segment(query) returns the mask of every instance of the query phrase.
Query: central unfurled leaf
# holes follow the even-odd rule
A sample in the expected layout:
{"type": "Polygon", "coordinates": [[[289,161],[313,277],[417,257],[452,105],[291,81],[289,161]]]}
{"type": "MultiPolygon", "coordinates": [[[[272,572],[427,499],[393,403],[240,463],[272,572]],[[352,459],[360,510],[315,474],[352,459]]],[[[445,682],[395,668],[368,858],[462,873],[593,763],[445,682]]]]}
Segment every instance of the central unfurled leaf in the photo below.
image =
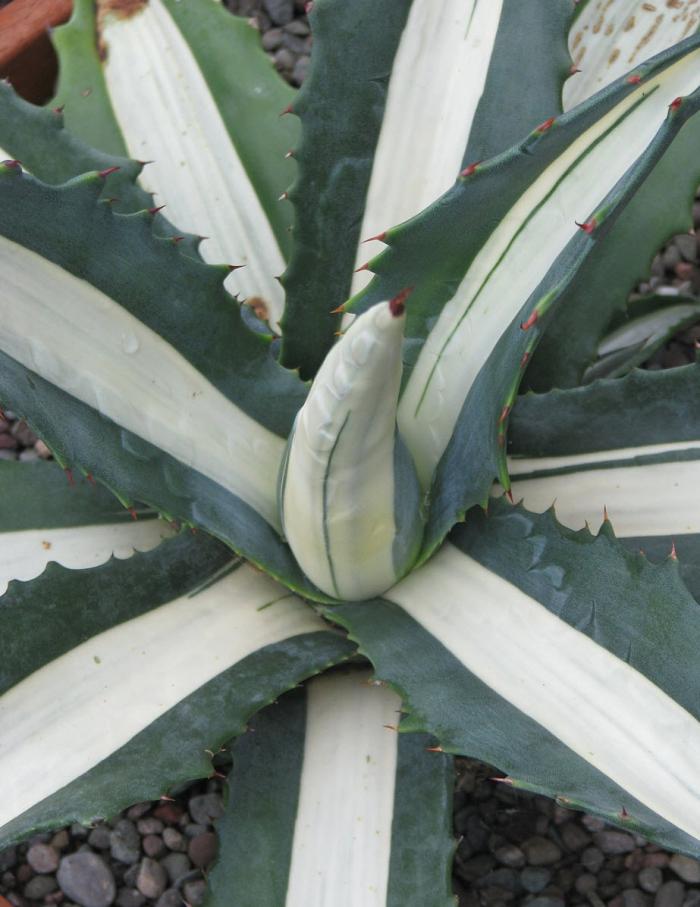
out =
{"type": "Polygon", "coordinates": [[[389,302],[383,303],[359,318],[329,352],[295,421],[280,479],[280,502],[283,530],[304,573],[325,593],[336,598],[354,600],[380,594],[406,572],[416,559],[422,535],[421,496],[414,465],[396,429],[396,412],[402,373],[401,354],[407,290],[389,302]]]}

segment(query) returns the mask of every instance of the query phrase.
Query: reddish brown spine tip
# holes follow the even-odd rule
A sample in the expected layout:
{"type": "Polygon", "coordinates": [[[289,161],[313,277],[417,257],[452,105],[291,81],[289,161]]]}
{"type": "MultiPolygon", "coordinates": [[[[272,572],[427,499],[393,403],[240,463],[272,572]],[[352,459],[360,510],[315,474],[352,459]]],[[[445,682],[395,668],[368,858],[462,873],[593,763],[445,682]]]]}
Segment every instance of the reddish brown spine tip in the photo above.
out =
{"type": "Polygon", "coordinates": [[[160,205],[162,206],[153,207],[149,208],[148,211],[152,216],[156,215],[166,207],[165,205],[160,205]]]}
{"type": "Polygon", "coordinates": [[[138,517],[135,508],[131,507],[132,508],[128,508],[128,511],[132,519],[132,520],[136,521],[138,517]]]}
{"type": "Polygon", "coordinates": [[[365,263],[356,269],[354,273],[358,273],[362,271],[369,270],[369,262],[365,262],[365,263]]]}
{"type": "Polygon", "coordinates": [[[627,83],[635,85],[640,83],[642,78],[639,74],[635,74],[629,76],[626,80],[627,83]]]}
{"type": "Polygon", "coordinates": [[[674,111],[678,110],[684,100],[681,96],[677,96],[669,105],[669,110],[674,111]]]}
{"type": "Polygon", "coordinates": [[[64,111],[65,107],[66,106],[62,104],[57,106],[52,109],[52,112],[57,115],[61,115],[64,111]]]}
{"type": "Polygon", "coordinates": [[[176,245],[183,241],[185,237],[183,236],[174,236],[172,237],[171,238],[171,242],[176,245]]]}
{"type": "Polygon", "coordinates": [[[539,313],[535,309],[527,319],[527,320],[520,324],[521,329],[525,331],[531,329],[537,321],[539,317],[539,313]]]}
{"type": "Polygon", "coordinates": [[[68,468],[67,467],[64,471],[69,485],[74,487],[75,483],[75,482],[72,470],[68,468]]]}
{"type": "Polygon", "coordinates": [[[88,483],[94,486],[96,485],[96,483],[93,474],[89,471],[86,475],[86,479],[88,483]]]}
{"type": "Polygon", "coordinates": [[[330,314],[337,314],[344,313],[345,309],[345,302],[334,309],[330,311],[330,314]]]}
{"type": "Polygon", "coordinates": [[[405,304],[407,299],[413,290],[413,286],[405,288],[389,301],[389,308],[393,317],[401,317],[405,311],[405,304]]]}
{"type": "Polygon", "coordinates": [[[433,752],[440,753],[444,752],[443,748],[439,745],[434,747],[427,747],[426,750],[428,752],[433,752]]]}
{"type": "Polygon", "coordinates": [[[539,133],[543,133],[547,131],[551,128],[555,121],[556,117],[550,117],[542,123],[537,127],[536,126],[535,132],[539,133]]]}
{"type": "Polygon", "coordinates": [[[620,815],[619,813],[621,819],[627,819],[629,818],[629,814],[625,807],[623,806],[620,811],[620,815]]]}
{"type": "Polygon", "coordinates": [[[510,777],[504,776],[506,777],[492,777],[488,779],[495,783],[500,783],[509,785],[513,786],[513,781],[510,777]]]}
{"type": "Polygon", "coordinates": [[[582,223],[580,222],[575,222],[576,226],[577,226],[585,233],[589,235],[593,233],[598,224],[595,218],[592,218],[587,221],[582,223]]]}
{"type": "Polygon", "coordinates": [[[14,169],[21,169],[21,161],[14,159],[7,159],[2,161],[2,165],[7,168],[14,169]]]}
{"type": "Polygon", "coordinates": [[[371,241],[375,241],[386,242],[386,230],[376,235],[369,237],[361,242],[366,243],[371,241]]]}
{"type": "Polygon", "coordinates": [[[113,166],[100,171],[99,170],[99,175],[102,179],[106,179],[110,175],[122,169],[118,166],[113,166]]]}
{"type": "Polygon", "coordinates": [[[512,489],[508,489],[507,491],[506,489],[506,495],[508,498],[511,504],[514,504],[514,500],[512,492],[512,489]]]}
{"type": "Polygon", "coordinates": [[[290,104],[280,112],[279,117],[294,113],[293,112],[293,106],[290,104]]]}
{"type": "Polygon", "coordinates": [[[459,174],[459,178],[467,178],[473,175],[476,171],[478,167],[481,163],[481,161],[477,161],[470,164],[463,169],[459,174]]]}
{"type": "Polygon", "coordinates": [[[290,149],[285,153],[284,157],[285,159],[289,159],[294,157],[294,151],[290,149]]]}
{"type": "Polygon", "coordinates": [[[581,70],[576,64],[572,64],[569,69],[569,75],[572,76],[581,72],[581,70]]]}
{"type": "Polygon", "coordinates": [[[498,420],[498,424],[501,425],[507,419],[509,414],[511,410],[511,405],[505,405],[502,409],[498,420]]]}
{"type": "Polygon", "coordinates": [[[679,560],[678,559],[677,553],[675,545],[675,540],[672,540],[672,546],[670,554],[670,558],[675,561],[679,560]]]}
{"type": "Polygon", "coordinates": [[[240,265],[228,264],[226,266],[229,272],[232,272],[240,269],[245,267],[245,265],[240,265]]]}
{"type": "Polygon", "coordinates": [[[398,732],[398,727],[394,725],[386,724],[382,726],[387,729],[396,732],[398,732]]]}
{"type": "Polygon", "coordinates": [[[520,363],[520,368],[523,369],[527,366],[530,358],[531,353],[526,351],[521,358],[520,363]]]}
{"type": "Polygon", "coordinates": [[[605,522],[609,522],[609,517],[606,504],[605,506],[604,504],[603,517],[603,521],[605,522]]]}

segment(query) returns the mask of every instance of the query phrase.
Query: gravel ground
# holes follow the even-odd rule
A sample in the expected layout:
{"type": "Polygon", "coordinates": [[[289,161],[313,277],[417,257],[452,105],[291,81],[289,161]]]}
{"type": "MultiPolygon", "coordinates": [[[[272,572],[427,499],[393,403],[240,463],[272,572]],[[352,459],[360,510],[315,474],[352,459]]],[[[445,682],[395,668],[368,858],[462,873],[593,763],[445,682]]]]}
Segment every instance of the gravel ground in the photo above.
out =
{"type": "MultiPolygon", "coordinates": [[[[621,832],[592,817],[566,810],[547,799],[520,792],[491,780],[497,772],[478,762],[459,759],[454,807],[455,855],[454,883],[460,907],[519,905],[550,907],[584,904],[602,907],[700,907],[700,862],[666,852],[640,837],[621,832]]],[[[0,852],[0,907],[35,907],[60,904],[64,907],[151,907],[197,907],[204,902],[206,870],[216,855],[216,837],[212,822],[222,813],[221,781],[213,780],[188,786],[173,802],[139,803],[112,820],[89,828],[79,825],[31,838],[28,843],[0,852]]],[[[263,34],[263,44],[278,70],[294,85],[301,85],[308,69],[311,39],[304,11],[306,0],[227,0],[232,11],[253,19],[263,34]]],[[[700,290],[700,235],[686,234],[674,238],[653,261],[650,279],[638,287],[638,293],[697,294],[700,290]]],[[[0,419],[0,459],[30,460],[51,457],[48,448],[8,411],[0,419]]],[[[699,325],[678,334],[646,367],[668,368],[694,361],[699,325]]],[[[700,228],[700,198],[694,208],[694,222],[700,228]]]]}

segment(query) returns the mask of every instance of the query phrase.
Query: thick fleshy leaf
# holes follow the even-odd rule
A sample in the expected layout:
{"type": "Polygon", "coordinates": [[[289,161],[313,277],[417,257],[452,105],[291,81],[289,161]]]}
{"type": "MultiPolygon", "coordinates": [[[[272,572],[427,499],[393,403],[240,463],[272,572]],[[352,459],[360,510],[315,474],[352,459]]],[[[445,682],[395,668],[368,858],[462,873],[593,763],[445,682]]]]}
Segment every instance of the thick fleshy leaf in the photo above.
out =
{"type": "MultiPolygon", "coordinates": [[[[557,387],[574,387],[581,382],[584,372],[596,361],[596,348],[613,316],[624,311],[629,292],[648,275],[651,262],[658,249],[673,236],[693,228],[692,203],[700,180],[700,160],[696,152],[700,141],[700,120],[691,121],[664,155],[610,233],[604,249],[595,250],[567,291],[567,303],[556,313],[524,378],[528,387],[541,392],[557,387]]],[[[675,0],[671,3],[649,3],[638,0],[618,0],[614,5],[600,0],[592,0],[579,6],[579,15],[571,31],[571,50],[583,70],[565,84],[564,101],[566,110],[635,66],[644,58],[699,30],[700,13],[694,0],[675,0]]]]}
{"type": "Polygon", "coordinates": [[[493,475],[500,474],[506,482],[504,448],[507,418],[523,371],[540,336],[547,313],[567,298],[568,287],[594,251],[603,249],[614,223],[681,129],[684,117],[693,115],[700,102],[700,91],[678,101],[679,92],[692,91],[698,83],[699,39],[693,39],[646,64],[634,82],[623,80],[562,118],[546,121],[518,146],[463,175],[452,190],[426,212],[387,234],[388,250],[370,264],[377,275],[367,290],[351,301],[350,310],[363,310],[408,284],[415,286],[408,309],[407,380],[399,408],[399,427],[415,459],[425,488],[435,473],[425,553],[429,554],[470,505],[486,500],[493,475]]]}
{"type": "Polygon", "coordinates": [[[211,753],[244,729],[249,716],[301,680],[348,657],[354,650],[344,638],[328,631],[307,605],[252,568],[240,565],[225,546],[208,537],[193,538],[186,532],[151,552],[93,569],[73,571],[52,564],[32,583],[12,583],[0,603],[0,795],[0,847],[39,829],[111,815],[135,800],[156,799],[176,784],[212,773],[211,753]]]}
{"type": "Polygon", "coordinates": [[[627,319],[621,320],[602,338],[597,349],[597,360],[584,372],[583,383],[587,384],[600,378],[622,376],[647,360],[678,332],[700,320],[700,303],[694,297],[666,296],[641,297],[629,304],[627,310],[627,319]]]}
{"type": "Polygon", "coordinates": [[[529,394],[519,399],[512,416],[509,469],[513,480],[512,492],[528,509],[540,511],[555,504],[558,518],[573,529],[599,524],[606,507],[616,533],[633,550],[642,549],[655,558],[666,557],[675,543],[683,576],[696,598],[700,595],[700,366],[692,365],[661,372],[635,371],[623,379],[599,381],[587,387],[539,395],[529,394]]]}
{"type": "Polygon", "coordinates": [[[641,555],[628,553],[607,526],[597,537],[561,528],[551,513],[538,516],[495,500],[486,515],[477,507],[434,558],[377,601],[335,607],[330,615],[344,625],[376,667],[377,676],[401,691],[408,716],[401,726],[434,734],[446,752],[469,754],[505,771],[513,784],[555,797],[561,804],[589,811],[674,849],[700,855],[700,775],[694,754],[700,742],[700,682],[696,655],[700,637],[700,610],[681,580],[676,560],[653,566],[641,555]]]}
{"type": "Polygon", "coordinates": [[[229,904],[235,891],[237,907],[326,907],[330,891],[337,902],[350,907],[448,907],[453,904],[449,883],[449,866],[454,844],[450,835],[453,775],[451,759],[425,751],[431,739],[421,734],[397,734],[395,729],[402,702],[393,692],[371,683],[365,671],[336,672],[311,681],[304,690],[295,691],[254,718],[248,731],[233,746],[234,765],[226,814],[218,824],[220,836],[219,861],[209,877],[210,890],[209,907],[229,904]]]}
{"type": "Polygon", "coordinates": [[[310,377],[318,370],[340,324],[337,309],[349,295],[363,209],[376,145],[382,121],[393,60],[412,0],[399,0],[386,6],[378,19],[375,0],[356,0],[351,5],[341,0],[317,0],[310,14],[314,44],[310,73],[293,103],[293,113],[301,119],[301,143],[292,151],[299,166],[297,179],[287,193],[296,210],[293,253],[282,281],[287,293],[283,322],[282,362],[310,377]]]}
{"type": "Polygon", "coordinates": [[[374,247],[358,243],[417,213],[448,189],[465,155],[482,157],[504,149],[524,133],[532,123],[560,112],[560,91],[569,64],[565,41],[572,7],[564,0],[530,0],[526,6],[516,0],[411,0],[395,3],[379,23],[372,2],[346,4],[331,0],[319,0],[310,16],[315,42],[310,75],[293,106],[302,119],[302,145],[295,155],[299,162],[299,178],[289,194],[297,209],[295,253],[285,278],[288,300],[283,361],[312,375],[332,343],[339,317],[332,311],[346,300],[352,282],[355,291],[365,284],[365,274],[351,275],[353,264],[358,267],[374,247]]]}
{"type": "Polygon", "coordinates": [[[237,306],[222,287],[222,270],[184,256],[173,241],[153,237],[151,214],[119,215],[97,201],[103,179],[92,173],[62,187],[46,187],[12,167],[0,167],[0,196],[4,215],[0,229],[0,269],[6,290],[0,333],[0,351],[4,354],[0,398],[29,421],[61,458],[92,473],[126,498],[144,501],[170,516],[204,526],[255,562],[264,562],[271,573],[294,583],[305,584],[290,554],[277,535],[276,479],[288,432],[306,390],[296,376],[283,370],[271,357],[268,340],[246,328],[237,306]]]}
{"type": "Polygon", "coordinates": [[[564,108],[570,109],[650,57],[695,33],[700,23],[700,11],[695,0],[671,0],[667,2],[650,3],[643,0],[616,0],[612,3],[602,0],[587,0],[579,4],[570,35],[569,44],[574,64],[580,71],[565,84],[563,94],[564,108]]]}
{"type": "Polygon", "coordinates": [[[401,382],[401,355],[406,308],[403,296],[372,309],[355,321],[327,356],[296,419],[281,474],[279,498],[283,532],[306,576],[330,597],[358,601],[381,593],[391,586],[411,568],[420,549],[423,527],[421,492],[413,462],[396,430],[396,412],[401,382]]]}
{"type": "Polygon", "coordinates": [[[41,108],[27,102],[17,95],[9,84],[0,81],[0,159],[19,159],[24,167],[39,179],[51,184],[59,184],[87,171],[106,171],[112,168],[120,168],[106,177],[103,192],[103,198],[112,198],[115,211],[141,211],[153,205],[152,197],[135,183],[141,169],[141,165],[124,157],[111,154],[87,146],[65,128],[65,115],[58,109],[41,108]]]}
{"type": "Polygon", "coordinates": [[[255,298],[258,312],[264,304],[270,322],[276,324],[282,311],[283,293],[276,279],[285,267],[283,253],[289,250],[290,213],[276,201],[290,180],[292,168],[283,155],[294,143],[298,124],[277,115],[293,98],[293,91],[284,84],[261,49],[259,35],[246,20],[232,16],[221,3],[208,0],[148,0],[136,3],[100,0],[96,23],[93,0],[78,0],[72,21],[58,32],[58,52],[66,69],[57,100],[65,106],[69,128],[96,147],[115,148],[110,132],[115,131],[132,158],[153,161],[142,180],[180,229],[207,237],[201,249],[206,261],[247,266],[230,277],[226,286],[246,298],[255,298]],[[85,97],[85,81],[98,88],[85,97]]]}
{"type": "Polygon", "coordinates": [[[0,515],[0,595],[5,592],[8,582],[14,579],[25,581],[39,576],[50,561],[75,569],[101,565],[112,557],[129,558],[136,550],[143,551],[151,550],[175,532],[174,528],[156,518],[157,514],[145,506],[137,506],[130,512],[124,509],[110,492],[81,477],[67,476],[57,464],[48,462],[27,463],[2,461],[0,465],[0,497],[2,504],[0,515]]]}

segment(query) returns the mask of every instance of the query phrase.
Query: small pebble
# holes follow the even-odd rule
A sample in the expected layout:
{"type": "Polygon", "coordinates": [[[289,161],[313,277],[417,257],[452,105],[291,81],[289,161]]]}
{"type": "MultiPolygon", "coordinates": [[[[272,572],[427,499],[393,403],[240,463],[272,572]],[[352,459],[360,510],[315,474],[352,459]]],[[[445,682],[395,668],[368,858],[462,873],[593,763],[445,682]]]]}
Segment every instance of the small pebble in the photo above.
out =
{"type": "Polygon", "coordinates": [[[138,889],[146,898],[153,899],[157,899],[165,891],[167,884],[167,877],[165,869],[157,862],[151,858],[145,857],[141,861],[136,883],[138,889]]]}
{"type": "Polygon", "coordinates": [[[161,820],[154,817],[146,817],[138,820],[137,827],[139,834],[146,836],[146,835],[161,834],[164,828],[163,822],[161,820]]]}
{"type": "Polygon", "coordinates": [[[561,858],[561,850],[553,841],[547,838],[539,836],[535,836],[522,843],[521,848],[529,865],[534,866],[542,866],[554,864],[561,858]]]}
{"type": "Polygon", "coordinates": [[[654,901],[654,907],[682,907],[685,896],[685,889],[682,883],[677,880],[672,880],[665,883],[661,886],[656,894],[654,901]]]}
{"type": "Polygon", "coordinates": [[[59,864],[59,853],[53,846],[43,843],[37,843],[28,848],[27,855],[27,861],[32,868],[36,873],[43,874],[51,873],[55,872],[59,864]]]}
{"type": "Polygon", "coordinates": [[[44,875],[38,875],[28,881],[23,890],[23,895],[30,900],[41,900],[49,894],[57,889],[56,879],[52,876],[44,875]]]}
{"type": "Polygon", "coordinates": [[[605,829],[594,834],[594,842],[604,854],[623,854],[628,853],[634,850],[636,845],[632,836],[626,833],[609,829],[605,829]]]}
{"type": "Polygon", "coordinates": [[[118,892],[116,900],[117,907],[142,907],[146,899],[141,892],[134,888],[121,888],[118,892]]]}
{"type": "Polygon", "coordinates": [[[220,818],[224,813],[223,801],[220,795],[216,793],[209,793],[190,798],[188,805],[188,809],[193,821],[199,824],[206,825],[212,824],[214,820],[220,818]]]}
{"type": "Polygon", "coordinates": [[[166,849],[163,839],[158,835],[150,834],[143,837],[141,844],[144,852],[149,857],[156,858],[165,853],[166,849]]]}
{"type": "Polygon", "coordinates": [[[188,849],[188,855],[193,864],[199,868],[206,868],[215,859],[218,846],[217,836],[213,832],[208,832],[191,839],[188,849]]]}
{"type": "Polygon", "coordinates": [[[638,881],[641,889],[649,893],[655,893],[660,887],[663,881],[663,875],[661,871],[658,867],[645,867],[638,873],[638,881]]]}
{"type": "Polygon", "coordinates": [[[669,868],[679,877],[684,881],[693,884],[700,883],[700,862],[690,857],[680,854],[674,854],[670,859],[669,868]]]}
{"type": "Polygon", "coordinates": [[[185,854],[179,853],[170,853],[160,861],[160,864],[166,872],[170,883],[173,884],[179,880],[183,875],[190,871],[191,865],[189,858],[185,854]]]}
{"type": "Polygon", "coordinates": [[[200,879],[196,879],[185,883],[183,887],[183,891],[185,899],[192,907],[201,907],[206,897],[207,891],[207,886],[205,881],[200,879]]]}
{"type": "Polygon", "coordinates": [[[88,844],[92,847],[98,850],[109,850],[111,845],[111,829],[104,825],[98,825],[89,832],[88,839],[88,844]]]}
{"type": "Polygon", "coordinates": [[[549,883],[551,879],[551,872],[547,869],[543,867],[525,867],[520,874],[520,880],[522,885],[525,890],[531,893],[536,894],[542,891],[549,883]]]}
{"type": "Polygon", "coordinates": [[[179,891],[174,888],[168,888],[159,898],[156,903],[155,907],[182,907],[182,897],[179,891]]]}
{"type": "Polygon", "coordinates": [[[113,874],[101,857],[91,852],[81,852],[62,857],[56,878],[61,889],[69,899],[82,907],[110,907],[116,897],[116,888],[113,874]]]}
{"type": "MultiPolygon", "coordinates": [[[[166,847],[172,851],[181,852],[185,852],[187,849],[187,841],[180,831],[171,827],[168,827],[164,829],[162,837],[166,847]]],[[[206,826],[202,826],[203,831],[206,831],[206,826]]]]}
{"type": "Polygon", "coordinates": [[[128,819],[120,819],[115,825],[110,836],[110,851],[113,858],[118,861],[130,865],[136,863],[139,859],[141,854],[140,837],[134,823],[128,819]]]}

